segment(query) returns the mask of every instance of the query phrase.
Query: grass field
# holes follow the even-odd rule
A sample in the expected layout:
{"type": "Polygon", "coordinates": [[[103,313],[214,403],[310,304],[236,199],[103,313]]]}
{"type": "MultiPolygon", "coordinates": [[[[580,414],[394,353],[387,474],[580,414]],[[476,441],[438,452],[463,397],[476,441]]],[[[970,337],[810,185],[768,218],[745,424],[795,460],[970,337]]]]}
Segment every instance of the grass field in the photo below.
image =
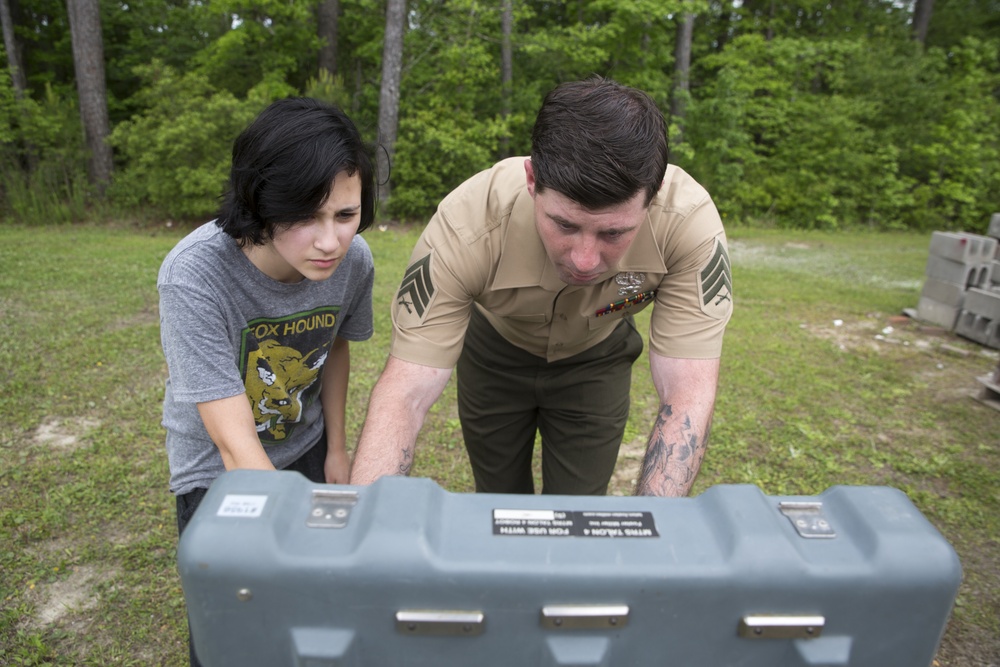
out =
{"type": "MultiPolygon", "coordinates": [[[[159,417],[165,368],[160,349],[155,281],[158,264],[186,230],[68,226],[35,228],[0,226],[0,413],[8,427],[0,436],[0,665],[184,665],[187,656],[184,605],[175,563],[176,529],[159,417]]],[[[730,233],[737,309],[726,337],[721,384],[710,448],[694,492],[722,483],[753,483],[769,495],[816,494],[835,484],[887,484],[903,490],[955,547],[964,567],[964,581],[936,663],[942,667],[986,667],[1000,662],[1000,412],[972,398],[980,390],[976,378],[997,368],[997,352],[898,316],[906,308],[917,307],[930,236],[857,232],[830,234],[732,229],[730,233]]],[[[388,306],[418,231],[391,225],[365,233],[377,261],[376,333],[372,341],[352,346],[352,382],[349,399],[349,441],[356,439],[370,390],[384,362],[389,342],[388,306]]],[[[433,478],[449,491],[468,492],[472,484],[461,440],[452,383],[427,419],[412,474],[433,478]]],[[[612,489],[617,495],[630,493],[656,406],[644,353],[635,369],[631,416],[612,489]]]]}

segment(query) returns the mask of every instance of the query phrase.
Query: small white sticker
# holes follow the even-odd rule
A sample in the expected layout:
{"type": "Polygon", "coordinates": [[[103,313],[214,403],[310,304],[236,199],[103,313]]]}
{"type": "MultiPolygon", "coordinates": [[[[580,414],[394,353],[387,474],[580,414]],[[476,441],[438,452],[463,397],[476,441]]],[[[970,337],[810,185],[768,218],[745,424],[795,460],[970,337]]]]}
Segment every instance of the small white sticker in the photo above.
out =
{"type": "Polygon", "coordinates": [[[224,498],[217,512],[217,516],[229,517],[256,518],[261,516],[267,499],[267,495],[239,495],[227,494],[224,498]]]}

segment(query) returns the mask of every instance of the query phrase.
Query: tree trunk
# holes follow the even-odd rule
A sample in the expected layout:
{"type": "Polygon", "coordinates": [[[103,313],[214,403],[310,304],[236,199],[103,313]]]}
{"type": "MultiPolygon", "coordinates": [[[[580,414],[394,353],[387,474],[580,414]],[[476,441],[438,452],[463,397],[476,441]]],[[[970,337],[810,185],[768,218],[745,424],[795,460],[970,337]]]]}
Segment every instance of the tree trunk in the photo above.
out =
{"type": "Polygon", "coordinates": [[[340,5],[339,0],[322,0],[318,6],[317,19],[317,33],[323,42],[318,55],[318,68],[321,72],[325,70],[332,75],[337,75],[337,57],[340,5]]]}
{"type": "Polygon", "coordinates": [[[925,44],[933,9],[934,0],[916,0],[914,5],[913,26],[912,37],[922,44],[925,44]]]}
{"type": "Polygon", "coordinates": [[[406,14],[406,0],[387,0],[381,86],[379,102],[379,133],[382,150],[378,151],[378,160],[379,176],[382,184],[379,194],[379,202],[387,202],[391,195],[391,185],[388,178],[395,151],[395,145],[397,137],[403,46],[404,23],[406,14]]]}
{"type": "Polygon", "coordinates": [[[90,154],[88,160],[88,178],[102,196],[110,180],[112,168],[112,155],[110,147],[106,140],[110,132],[107,102],[101,25],[98,0],[67,0],[73,54],[81,117],[87,146],[90,154]]]}
{"type": "Polygon", "coordinates": [[[767,26],[765,34],[765,40],[769,42],[773,40],[774,36],[774,22],[776,14],[776,6],[774,0],[769,3],[767,26]]]}
{"type": "Polygon", "coordinates": [[[0,24],[2,24],[3,38],[16,99],[23,99],[27,88],[25,76],[20,61],[20,50],[15,37],[12,15],[8,0],[0,0],[0,24]]]}
{"type": "MultiPolygon", "coordinates": [[[[502,0],[502,14],[501,18],[502,34],[501,55],[502,59],[501,66],[502,85],[501,90],[501,117],[505,120],[510,116],[512,108],[513,70],[512,53],[513,9],[513,0],[502,0]]],[[[501,157],[509,157],[510,151],[510,138],[509,133],[505,133],[501,140],[500,149],[501,157]]]]}
{"type": "Polygon", "coordinates": [[[684,122],[689,91],[689,81],[693,32],[695,17],[693,13],[685,12],[677,26],[677,32],[675,54],[675,78],[671,104],[671,118],[676,121],[678,128],[676,136],[671,138],[670,147],[682,143],[684,122]]]}

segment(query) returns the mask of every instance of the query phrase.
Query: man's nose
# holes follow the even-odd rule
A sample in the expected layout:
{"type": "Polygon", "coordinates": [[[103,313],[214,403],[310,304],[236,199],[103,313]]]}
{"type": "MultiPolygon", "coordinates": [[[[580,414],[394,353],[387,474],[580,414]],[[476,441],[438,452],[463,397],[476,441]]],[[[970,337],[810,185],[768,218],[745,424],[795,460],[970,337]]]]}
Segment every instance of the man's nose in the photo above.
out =
{"type": "Polygon", "coordinates": [[[600,265],[601,258],[599,248],[595,240],[591,238],[581,237],[575,243],[571,251],[571,259],[574,267],[578,272],[583,273],[591,272],[600,265]]]}

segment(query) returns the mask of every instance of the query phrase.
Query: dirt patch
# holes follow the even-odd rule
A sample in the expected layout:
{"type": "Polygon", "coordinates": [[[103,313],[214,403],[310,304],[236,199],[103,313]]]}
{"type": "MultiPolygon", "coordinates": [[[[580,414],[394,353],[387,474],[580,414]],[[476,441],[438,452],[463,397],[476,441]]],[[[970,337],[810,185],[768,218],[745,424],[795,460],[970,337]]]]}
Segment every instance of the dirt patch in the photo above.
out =
{"type": "Polygon", "coordinates": [[[828,340],[845,353],[869,352],[883,356],[889,355],[910,367],[914,378],[932,388],[937,399],[943,401],[966,397],[977,397],[981,392],[981,385],[977,379],[978,375],[984,375],[995,369],[1000,358],[1000,352],[969,341],[933,325],[929,325],[905,315],[887,316],[875,313],[850,321],[834,319],[824,323],[800,325],[803,329],[818,337],[828,340]],[[981,370],[970,374],[970,364],[981,370]]]}
{"type": "Polygon", "coordinates": [[[68,576],[64,579],[38,586],[36,590],[40,598],[36,607],[37,611],[34,617],[28,620],[28,625],[33,629],[42,629],[97,607],[99,599],[98,586],[103,583],[112,579],[115,575],[114,570],[102,571],[95,566],[88,565],[72,568],[68,576]]]}
{"type": "Polygon", "coordinates": [[[896,352],[915,354],[939,353],[947,357],[958,358],[980,357],[996,361],[1000,357],[1000,353],[952,334],[943,328],[921,322],[905,314],[889,315],[878,313],[869,313],[864,317],[851,320],[832,318],[827,322],[815,324],[801,324],[801,328],[819,337],[832,341],[843,351],[866,349],[881,353],[896,352]]]}
{"type": "Polygon", "coordinates": [[[88,432],[100,426],[100,421],[87,418],[71,418],[67,419],[49,418],[38,427],[32,435],[32,441],[37,444],[52,447],[58,449],[69,449],[79,446],[80,439],[88,432]]]}

